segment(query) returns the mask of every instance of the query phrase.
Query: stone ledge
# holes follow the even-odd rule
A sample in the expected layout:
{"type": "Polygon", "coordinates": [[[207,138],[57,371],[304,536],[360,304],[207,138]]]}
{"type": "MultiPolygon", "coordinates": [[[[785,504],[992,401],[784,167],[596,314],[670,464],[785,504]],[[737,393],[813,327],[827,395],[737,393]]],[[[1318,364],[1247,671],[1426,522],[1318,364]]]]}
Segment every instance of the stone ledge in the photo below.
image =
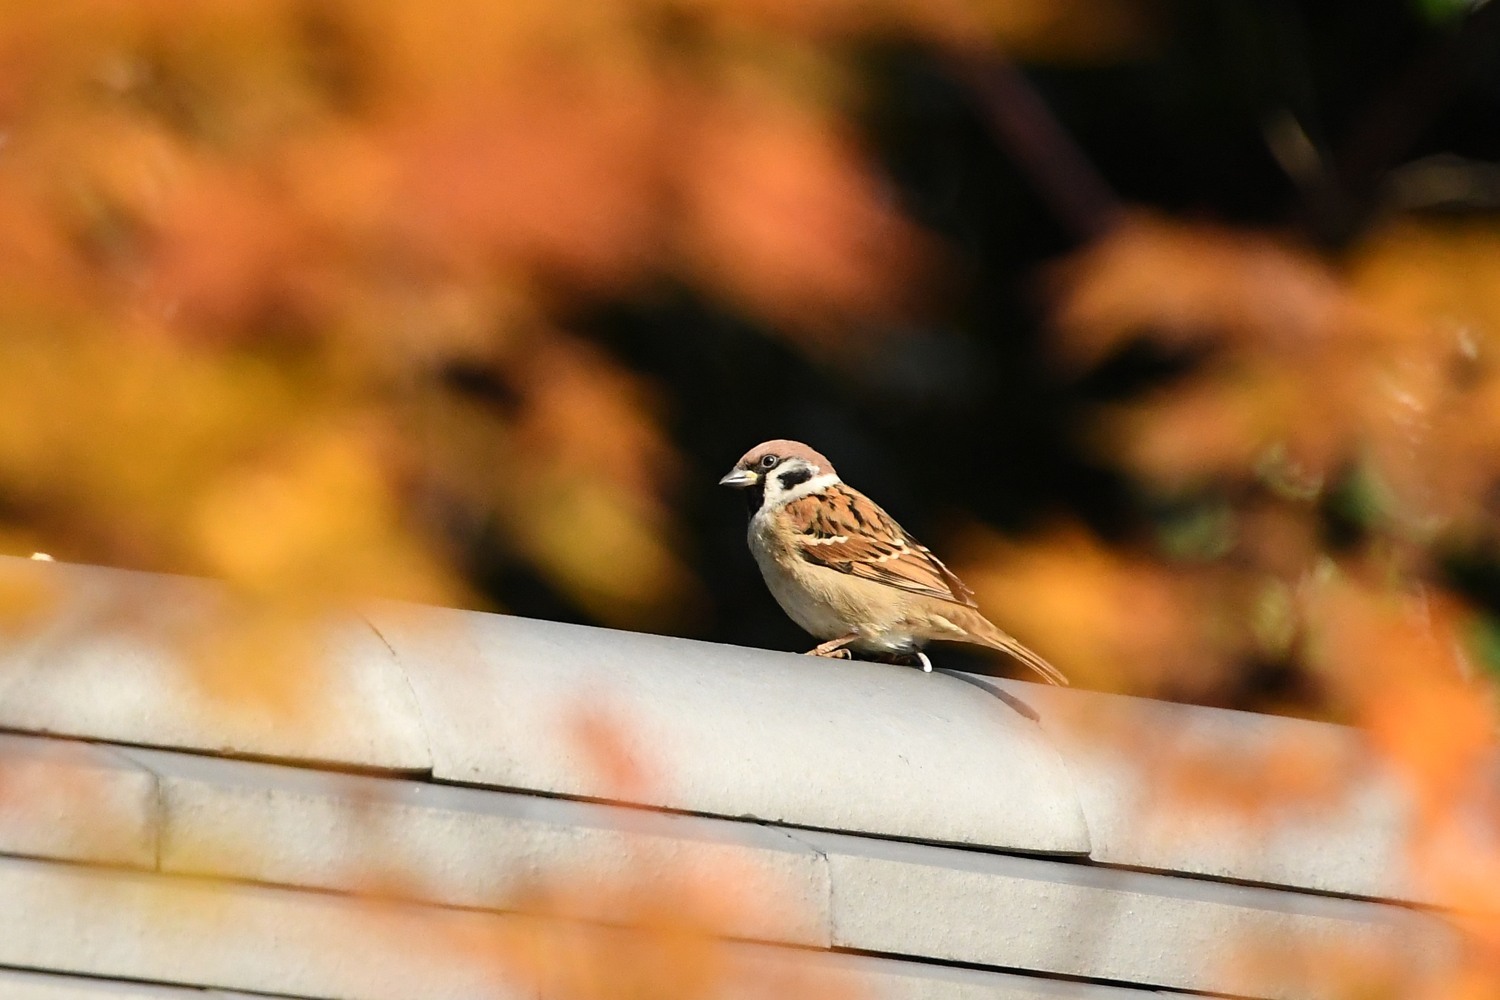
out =
{"type": "Polygon", "coordinates": [[[1083,854],[1090,845],[1066,766],[1031,718],[957,678],[876,664],[812,659],[798,655],[460,611],[383,606],[369,617],[396,653],[417,694],[432,739],[433,773],[439,779],[641,804],[697,813],[1036,853],[1083,854]],[[599,760],[602,752],[642,778],[623,790],[599,760]]]}
{"type": "MultiPolygon", "coordinates": [[[[1021,682],[836,661],[478,613],[385,604],[326,627],[319,640],[328,654],[324,690],[338,693],[317,720],[225,715],[206,697],[170,639],[201,617],[230,606],[222,588],[204,581],[0,557],[0,583],[50,592],[56,603],[29,629],[0,638],[0,727],[344,769],[433,774],[444,781],[636,804],[707,815],[1030,854],[1084,855],[1105,864],[1349,896],[1443,905],[1406,877],[1404,850],[1410,806],[1365,755],[1357,733],[1334,726],[1053,688],[1021,682]],[[1252,824],[1190,808],[1152,815],[1149,800],[1161,745],[1109,733],[1131,725],[1167,743],[1191,743],[1228,772],[1262,749],[1304,742],[1318,754],[1351,761],[1348,794],[1325,808],[1252,824]]],[[[9,834],[13,853],[48,853],[16,828],[9,834]]],[[[135,864],[139,846],[96,860],[135,864]]],[[[59,855],[89,859],[76,845],[59,855]]]]}
{"type": "Polygon", "coordinates": [[[345,891],[381,891],[448,905],[500,910],[541,908],[574,918],[611,922],[626,919],[645,893],[684,896],[702,903],[722,935],[818,947],[829,946],[828,877],[823,857],[785,833],[755,824],[661,814],[596,804],[420,782],[340,775],[289,767],[147,750],[121,751],[160,781],[162,844],[160,867],[163,872],[345,891]]]}
{"type": "Polygon", "coordinates": [[[1350,896],[1442,905],[1445,901],[1415,885],[1407,870],[1407,845],[1414,808],[1399,784],[1367,748],[1357,730],[1316,722],[1081,691],[1052,691],[1001,679],[973,677],[972,682],[1031,701],[1049,738],[1068,761],[1090,834],[1090,858],[1103,863],[1350,896]],[[1215,807],[1207,794],[1195,799],[1163,797],[1173,759],[1187,759],[1200,782],[1222,773],[1225,785],[1234,786],[1242,769],[1302,762],[1303,768],[1324,768],[1327,786],[1300,804],[1279,801],[1270,809],[1215,807]]]}
{"type": "MultiPolygon", "coordinates": [[[[0,858],[0,952],[0,965],[38,967],[77,976],[136,979],[280,996],[380,1000],[555,1000],[556,990],[537,991],[502,977],[492,949],[542,931],[569,955],[630,956],[635,939],[630,932],[587,925],[413,905],[390,905],[346,896],[170,876],[115,872],[52,862],[0,858]]],[[[741,985],[722,994],[734,1000],[780,1000],[787,995],[842,996],[851,988],[874,1000],[1126,1000],[1151,993],[869,957],[858,957],[746,944],[723,944],[715,954],[720,968],[741,985]]],[[[66,1000],[114,1000],[113,995],[63,994],[66,1000]]],[[[177,998],[157,987],[161,1000],[177,998]]],[[[40,1000],[62,1000],[43,993],[40,1000]]]]}
{"type": "Polygon", "coordinates": [[[12,969],[0,969],[0,996],[8,1000],[250,1000],[248,995],[203,990],[191,987],[170,986],[12,969]]]}
{"type": "Polygon", "coordinates": [[[143,868],[155,867],[157,846],[157,817],[156,782],[151,774],[110,749],[75,741],[0,734],[0,854],[28,855],[143,868]]]}
{"type": "Polygon", "coordinates": [[[302,715],[291,716],[273,700],[253,709],[214,698],[214,685],[236,690],[237,679],[214,672],[246,668],[230,660],[206,622],[244,623],[225,588],[207,581],[103,568],[0,557],[0,581],[11,593],[32,592],[47,610],[19,632],[0,636],[0,728],[133,744],[191,749],[232,755],[287,759],[345,767],[423,772],[430,768],[425,735],[413,696],[390,652],[363,620],[353,616],[321,626],[313,643],[314,659],[298,667],[310,701],[302,715]],[[188,649],[199,650],[199,660],[189,658],[188,649]]]}
{"type": "Polygon", "coordinates": [[[1303,946],[1347,948],[1373,956],[1405,955],[1426,975],[1452,970],[1458,951],[1458,937],[1438,918],[1396,906],[1055,861],[811,832],[799,836],[827,856],[830,869],[835,946],[1189,991],[1282,998],[1308,995],[1308,983],[1263,978],[1224,960],[1237,941],[1275,945],[1290,956],[1303,946]]]}

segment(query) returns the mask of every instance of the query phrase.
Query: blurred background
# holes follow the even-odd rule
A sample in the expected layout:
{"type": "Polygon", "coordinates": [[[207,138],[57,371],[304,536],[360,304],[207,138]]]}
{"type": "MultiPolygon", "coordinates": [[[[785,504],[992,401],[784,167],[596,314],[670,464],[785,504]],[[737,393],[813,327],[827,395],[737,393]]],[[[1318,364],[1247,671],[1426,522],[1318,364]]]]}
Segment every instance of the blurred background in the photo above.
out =
{"type": "MultiPolygon", "coordinates": [[[[1352,722],[1376,719],[1395,678],[1469,699],[1500,664],[1500,368],[1500,7],[1449,0],[1331,3],[1135,0],[592,0],[586,3],[243,0],[215,3],[61,0],[0,13],[0,546],[9,553],[214,576],[292,619],[367,593],[798,651],[811,644],[768,597],[745,547],[743,499],[713,484],[749,446],[773,436],[806,439],[970,580],[989,614],[1089,687],[1352,722]]],[[[1007,670],[950,651],[944,665],[1007,670]]]]}
{"type": "MultiPolygon", "coordinates": [[[[196,681],[225,705],[284,708],[309,691],[308,622],[372,595],[798,651],[813,644],[773,604],[745,547],[743,498],[714,484],[745,450],[768,437],[805,439],[959,571],[990,616],[1088,688],[1349,723],[1415,802],[1410,861],[1420,876],[1490,912],[1500,891],[1493,685],[1500,649],[1500,4],[1444,0],[447,0],[54,0],[0,9],[0,553],[217,577],[254,609],[215,638],[196,681]]],[[[1249,811],[1311,801],[1338,784],[1337,766],[1288,752],[1227,777],[1144,742],[1139,755],[1163,788],[1249,811]]],[[[1500,975],[1500,930],[1475,925],[1453,996],[1493,996],[1500,975]]],[[[0,630],[36,614],[39,596],[0,582],[0,630]]],[[[1013,665],[943,649],[939,666],[1012,672],[1013,665]]]]}

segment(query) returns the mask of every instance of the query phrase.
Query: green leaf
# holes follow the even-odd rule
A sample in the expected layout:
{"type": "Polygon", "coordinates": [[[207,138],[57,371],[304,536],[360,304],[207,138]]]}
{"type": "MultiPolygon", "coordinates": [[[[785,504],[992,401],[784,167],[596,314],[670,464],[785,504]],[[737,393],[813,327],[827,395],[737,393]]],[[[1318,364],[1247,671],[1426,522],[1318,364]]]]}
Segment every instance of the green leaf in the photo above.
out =
{"type": "Polygon", "coordinates": [[[1479,667],[1492,677],[1500,678],[1500,620],[1489,614],[1483,614],[1476,617],[1468,628],[1465,638],[1468,648],[1479,667]]]}
{"type": "Polygon", "coordinates": [[[1463,18],[1471,11],[1481,5],[1484,0],[1413,0],[1415,9],[1432,24],[1447,25],[1454,24],[1463,18]]]}

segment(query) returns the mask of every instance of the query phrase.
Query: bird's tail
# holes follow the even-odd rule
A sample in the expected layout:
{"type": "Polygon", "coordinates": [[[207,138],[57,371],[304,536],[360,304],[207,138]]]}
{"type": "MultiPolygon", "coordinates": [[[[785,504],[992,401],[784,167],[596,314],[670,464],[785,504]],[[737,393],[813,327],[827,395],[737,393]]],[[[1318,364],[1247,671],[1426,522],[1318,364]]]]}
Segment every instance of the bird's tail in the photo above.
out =
{"type": "Polygon", "coordinates": [[[966,617],[961,623],[969,641],[1002,651],[1030,667],[1052,685],[1069,686],[1069,680],[1058,668],[976,612],[966,617]]]}

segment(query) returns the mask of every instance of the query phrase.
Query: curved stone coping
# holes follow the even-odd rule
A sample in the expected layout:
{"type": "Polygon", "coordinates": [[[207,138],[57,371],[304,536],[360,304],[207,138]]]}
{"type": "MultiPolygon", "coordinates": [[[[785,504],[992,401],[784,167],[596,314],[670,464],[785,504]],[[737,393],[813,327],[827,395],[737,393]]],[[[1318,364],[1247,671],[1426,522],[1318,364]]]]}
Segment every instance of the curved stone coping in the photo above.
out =
{"type": "MultiPolygon", "coordinates": [[[[1407,875],[1404,854],[1411,811],[1399,787],[1372,762],[1357,732],[1334,726],[964,675],[837,661],[479,613],[384,604],[326,627],[319,637],[323,708],[314,719],[226,712],[194,681],[175,640],[205,619],[235,612],[222,587],[192,579],[0,557],[0,597],[37,590],[55,601],[30,627],[0,631],[0,728],[373,771],[430,772],[444,780],[863,834],[1040,854],[1086,854],[1099,863],[1352,896],[1444,905],[1407,875]],[[1181,802],[1166,811],[1157,806],[1165,754],[1187,746],[1228,783],[1265,756],[1295,747],[1346,772],[1343,794],[1318,808],[1247,818],[1181,802]]],[[[0,846],[23,835],[0,824],[0,846]]]]}
{"type": "Polygon", "coordinates": [[[368,617],[396,653],[415,690],[430,734],[434,776],[447,780],[649,805],[698,813],[1037,853],[1085,853],[1089,840],[1067,770],[1032,718],[959,679],[902,667],[836,660],[476,613],[384,605],[368,617]]]}
{"type": "Polygon", "coordinates": [[[291,665],[288,682],[306,696],[304,713],[288,714],[285,701],[245,698],[257,689],[233,673],[261,665],[248,652],[235,659],[213,621],[233,629],[245,620],[220,585],[190,578],[0,557],[0,592],[8,598],[39,602],[40,613],[0,635],[0,728],[365,768],[426,771],[431,763],[414,697],[389,650],[357,615],[323,626],[309,656],[291,665]],[[241,695],[234,703],[215,699],[215,689],[241,695]],[[189,660],[187,649],[200,650],[196,660],[189,660]]]}
{"type": "MultiPolygon", "coordinates": [[[[108,1000],[143,997],[177,1000],[176,986],[210,988],[203,1000],[221,1000],[220,990],[239,990],[282,997],[365,1000],[556,1000],[558,992],[532,989],[502,977],[508,965],[495,961],[493,948],[520,933],[542,936],[574,954],[630,955],[633,932],[585,924],[416,905],[379,903],[341,895],[174,876],[127,873],[53,862],[0,858],[0,964],[46,972],[0,970],[0,991],[15,984],[27,1000],[108,1000]],[[111,979],[148,980],[160,986],[115,982],[111,979]]],[[[740,986],[719,993],[730,1000],[778,1000],[787,996],[856,996],[877,1000],[1146,1000],[1150,992],[887,959],[737,943],[719,944],[720,967],[740,986]]],[[[660,962],[660,945],[645,955],[660,962]]]]}
{"type": "MultiPolygon", "coordinates": [[[[1092,692],[1047,690],[1006,680],[972,677],[971,682],[1029,700],[1052,744],[1067,758],[1090,834],[1090,857],[1102,863],[1312,890],[1341,895],[1442,905],[1445,901],[1415,884],[1407,870],[1407,849],[1414,808],[1400,785],[1369,751],[1357,730],[1304,720],[1185,705],[1092,692]],[[1239,784],[1254,785],[1261,776],[1244,770],[1301,769],[1311,790],[1302,804],[1258,809],[1223,790],[1239,784]],[[1192,775],[1202,794],[1173,797],[1165,792],[1174,768],[1192,775]],[[1214,792],[1226,795],[1216,805],[1214,792]]],[[[1288,774],[1281,780],[1294,785],[1302,778],[1288,774]]]]}

